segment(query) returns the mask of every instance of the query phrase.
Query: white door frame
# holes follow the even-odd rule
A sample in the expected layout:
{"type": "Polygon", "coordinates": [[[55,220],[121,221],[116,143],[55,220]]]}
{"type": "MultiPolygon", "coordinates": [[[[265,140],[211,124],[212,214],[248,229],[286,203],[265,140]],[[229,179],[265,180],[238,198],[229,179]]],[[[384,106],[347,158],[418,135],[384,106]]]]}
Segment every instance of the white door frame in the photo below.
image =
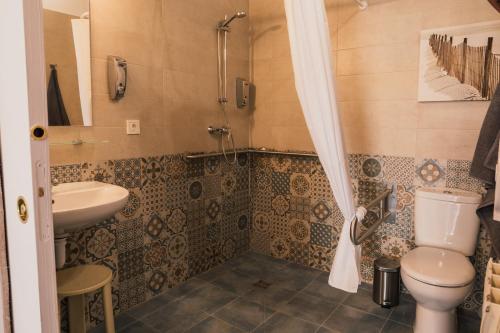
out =
{"type": "Polygon", "coordinates": [[[49,158],[49,149],[47,140],[36,140],[31,137],[31,128],[35,125],[47,126],[47,111],[43,37],[43,10],[41,0],[0,0],[0,129],[2,164],[4,178],[6,225],[11,293],[12,327],[15,333],[50,333],[59,332],[58,310],[54,253],[49,158]],[[18,216],[17,205],[18,197],[23,197],[27,205],[28,217],[24,224],[18,216]]]}

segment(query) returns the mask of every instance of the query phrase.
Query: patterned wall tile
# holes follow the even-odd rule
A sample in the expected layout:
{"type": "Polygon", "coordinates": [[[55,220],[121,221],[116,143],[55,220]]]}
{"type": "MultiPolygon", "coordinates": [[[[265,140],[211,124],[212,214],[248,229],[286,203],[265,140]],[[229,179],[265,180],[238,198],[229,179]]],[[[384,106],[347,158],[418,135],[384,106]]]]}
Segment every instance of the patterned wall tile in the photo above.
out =
{"type": "Polygon", "coordinates": [[[330,271],[333,261],[333,249],[330,247],[324,247],[317,245],[312,245],[311,243],[309,251],[310,252],[309,259],[309,263],[310,267],[321,270],[326,271],[330,271]]]}
{"type": "Polygon", "coordinates": [[[302,197],[306,197],[310,196],[311,185],[311,181],[309,175],[296,173],[293,173],[290,177],[290,193],[295,196],[302,197]]]}
{"type": "Polygon", "coordinates": [[[186,185],[187,179],[182,175],[175,176],[169,176],[166,181],[166,208],[175,208],[184,206],[187,200],[186,185]]]}
{"type": "Polygon", "coordinates": [[[143,204],[142,209],[144,214],[149,215],[155,212],[162,211],[167,207],[167,200],[172,197],[167,198],[167,191],[165,191],[165,184],[159,183],[154,183],[150,182],[145,184],[141,190],[143,204]]]}
{"type": "Polygon", "coordinates": [[[180,260],[173,262],[171,267],[169,267],[168,272],[168,288],[172,288],[183,282],[188,279],[189,275],[189,266],[187,258],[182,260],[180,260]]]}
{"type": "Polygon", "coordinates": [[[175,178],[180,177],[185,177],[187,173],[187,163],[183,155],[166,155],[163,159],[164,171],[166,176],[175,178]]]}
{"type": "Polygon", "coordinates": [[[233,194],[236,189],[237,185],[237,179],[234,171],[230,171],[225,173],[224,173],[221,178],[221,186],[222,194],[228,196],[233,194]]]}
{"type": "Polygon", "coordinates": [[[275,214],[279,216],[283,216],[289,211],[290,207],[289,199],[286,197],[282,195],[276,195],[272,200],[271,205],[273,210],[275,214]]]}
{"type": "Polygon", "coordinates": [[[381,156],[375,155],[360,155],[360,178],[364,179],[368,179],[374,181],[379,181],[384,179],[385,173],[385,169],[384,160],[381,156]]]}
{"type": "Polygon", "coordinates": [[[187,178],[194,178],[203,177],[204,175],[204,159],[202,158],[198,158],[194,159],[188,159],[186,162],[186,174],[187,178]]]}
{"type": "Polygon", "coordinates": [[[117,238],[116,241],[118,253],[122,253],[136,249],[144,246],[144,231],[143,226],[142,217],[139,218],[123,221],[117,224],[116,231],[117,238]]]}
{"type": "Polygon", "coordinates": [[[413,185],[414,179],[415,159],[410,157],[384,156],[383,158],[385,162],[385,181],[390,184],[399,184],[405,186],[409,186],[413,185]]]}
{"type": "Polygon", "coordinates": [[[311,236],[312,231],[309,221],[296,218],[291,218],[289,222],[290,239],[295,242],[306,244],[312,241],[311,236]]]}
{"type": "Polygon", "coordinates": [[[287,259],[289,257],[290,251],[290,241],[286,238],[275,236],[273,235],[271,238],[271,245],[270,243],[271,251],[271,255],[277,258],[283,259],[287,259]]]}
{"type": "Polygon", "coordinates": [[[290,177],[288,173],[282,172],[272,172],[272,180],[273,192],[276,194],[280,194],[285,195],[289,194],[290,190],[290,177]]]}
{"type": "Polygon", "coordinates": [[[120,186],[124,187],[128,189],[130,188],[141,187],[141,160],[137,158],[135,159],[126,159],[116,160],[113,162],[114,166],[115,179],[115,183],[120,186]]]}
{"type": "Polygon", "coordinates": [[[483,188],[483,184],[478,180],[469,176],[470,169],[471,165],[471,161],[461,160],[447,160],[446,187],[455,188],[470,191],[476,192],[480,192],[483,188]]]}
{"type": "Polygon", "coordinates": [[[143,204],[142,191],[137,188],[129,189],[129,195],[127,203],[117,215],[118,219],[120,221],[138,217],[143,213],[143,204]]]}
{"type": "Polygon", "coordinates": [[[125,311],[130,308],[146,301],[146,296],[145,287],[146,283],[144,274],[140,274],[133,277],[134,278],[120,280],[119,288],[120,306],[120,311],[125,311]]]}
{"type": "Polygon", "coordinates": [[[220,174],[221,169],[220,164],[220,156],[213,156],[205,159],[205,174],[208,175],[216,175],[220,174]]]}
{"type": "Polygon", "coordinates": [[[95,162],[86,162],[81,165],[81,177],[83,181],[97,181],[107,183],[111,183],[111,184],[115,182],[114,163],[113,161],[99,161],[95,162]]]}
{"type": "Polygon", "coordinates": [[[265,212],[257,211],[253,214],[253,222],[252,226],[255,231],[262,234],[269,234],[271,229],[271,222],[269,214],[265,212]]]}
{"type": "Polygon", "coordinates": [[[289,214],[291,218],[295,218],[307,221],[311,220],[310,219],[311,203],[311,199],[306,197],[299,197],[291,196],[290,199],[290,203],[289,214]]]}
{"type": "Polygon", "coordinates": [[[253,230],[250,234],[250,246],[253,252],[254,251],[263,254],[270,255],[271,253],[270,247],[271,243],[270,235],[261,233],[257,231],[253,230]]]}
{"type": "Polygon", "coordinates": [[[332,228],[331,226],[320,223],[311,223],[311,244],[326,247],[330,247],[332,242],[332,228]]]}
{"type": "Polygon", "coordinates": [[[141,159],[142,177],[142,187],[147,186],[162,185],[165,183],[164,156],[159,157],[150,157],[141,159]]]}
{"type": "Polygon", "coordinates": [[[91,262],[99,260],[109,256],[113,255],[116,250],[116,227],[115,220],[116,219],[112,218],[102,223],[90,228],[86,241],[87,259],[91,261],[91,262]]]}
{"type": "Polygon", "coordinates": [[[76,182],[81,181],[82,177],[82,172],[80,164],[72,164],[68,165],[59,165],[50,167],[52,185],[55,185],[63,183],[76,182]]]}
{"type": "Polygon", "coordinates": [[[271,165],[273,169],[277,172],[282,173],[287,173],[287,174],[291,172],[292,164],[291,158],[285,155],[281,155],[277,154],[279,155],[273,155],[271,159],[271,165]]]}
{"type": "Polygon", "coordinates": [[[295,173],[312,174],[314,167],[316,158],[306,157],[296,156],[292,156],[291,159],[291,164],[290,171],[293,173],[295,173]]]}
{"type": "Polygon", "coordinates": [[[167,230],[166,229],[165,218],[158,213],[154,213],[149,215],[145,215],[143,218],[144,235],[144,239],[145,245],[155,240],[162,239],[166,239],[167,230]]]}
{"type": "Polygon", "coordinates": [[[424,159],[417,164],[416,169],[416,185],[425,186],[440,187],[444,187],[446,184],[446,160],[428,159],[424,159]]]}
{"type": "Polygon", "coordinates": [[[320,200],[313,200],[311,207],[311,221],[314,222],[328,224],[333,225],[333,211],[332,202],[328,202],[324,200],[318,199],[320,200]]]}
{"type": "Polygon", "coordinates": [[[305,266],[309,266],[309,254],[310,248],[309,244],[305,244],[301,242],[290,241],[290,253],[289,260],[297,264],[305,266]]]}

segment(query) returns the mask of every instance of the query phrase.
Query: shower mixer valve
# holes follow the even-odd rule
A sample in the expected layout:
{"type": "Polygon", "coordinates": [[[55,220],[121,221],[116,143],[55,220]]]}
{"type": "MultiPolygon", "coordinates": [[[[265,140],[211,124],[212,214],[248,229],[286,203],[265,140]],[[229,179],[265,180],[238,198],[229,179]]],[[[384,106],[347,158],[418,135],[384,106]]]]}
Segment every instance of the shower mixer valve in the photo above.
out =
{"type": "Polygon", "coordinates": [[[229,135],[231,131],[232,130],[228,127],[222,127],[218,128],[218,127],[209,126],[208,129],[208,133],[211,134],[216,134],[221,136],[224,135],[229,135]]]}

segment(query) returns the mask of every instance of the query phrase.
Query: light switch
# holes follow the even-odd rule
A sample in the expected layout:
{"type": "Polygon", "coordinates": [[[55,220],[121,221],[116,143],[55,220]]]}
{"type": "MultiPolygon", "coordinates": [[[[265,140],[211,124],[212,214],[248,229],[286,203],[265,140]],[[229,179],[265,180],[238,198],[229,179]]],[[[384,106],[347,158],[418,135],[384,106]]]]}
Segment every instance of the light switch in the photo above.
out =
{"type": "Polygon", "coordinates": [[[127,120],[126,123],[126,130],[128,135],[139,135],[140,133],[140,121],[138,120],[127,120]]]}

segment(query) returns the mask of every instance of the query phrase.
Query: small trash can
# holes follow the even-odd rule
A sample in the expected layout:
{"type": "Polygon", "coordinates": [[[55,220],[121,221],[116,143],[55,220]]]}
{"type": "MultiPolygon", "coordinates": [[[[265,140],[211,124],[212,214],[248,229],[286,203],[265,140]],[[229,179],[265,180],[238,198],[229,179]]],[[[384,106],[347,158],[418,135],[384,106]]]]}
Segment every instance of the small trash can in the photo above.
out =
{"type": "Polygon", "coordinates": [[[374,260],[374,273],[373,296],[373,301],[385,308],[390,308],[399,304],[400,282],[400,265],[399,261],[383,257],[374,260]]]}

